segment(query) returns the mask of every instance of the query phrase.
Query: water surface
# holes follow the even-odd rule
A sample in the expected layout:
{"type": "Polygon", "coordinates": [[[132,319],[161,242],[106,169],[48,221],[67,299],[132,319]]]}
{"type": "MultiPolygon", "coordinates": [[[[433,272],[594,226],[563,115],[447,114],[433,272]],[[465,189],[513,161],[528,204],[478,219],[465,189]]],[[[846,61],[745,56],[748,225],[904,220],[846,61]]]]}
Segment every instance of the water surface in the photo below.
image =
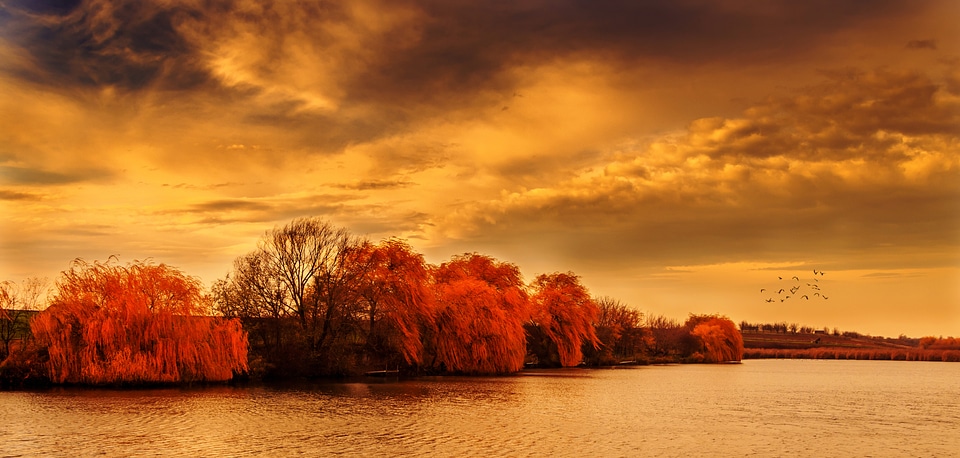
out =
{"type": "Polygon", "coordinates": [[[369,380],[356,383],[325,383],[272,386],[142,390],[57,389],[39,392],[0,392],[0,456],[503,456],[773,456],[789,454],[839,456],[953,456],[960,450],[960,363],[812,360],[747,360],[743,364],[656,366],[606,370],[572,369],[528,372],[510,377],[440,377],[398,381],[369,380]]]}

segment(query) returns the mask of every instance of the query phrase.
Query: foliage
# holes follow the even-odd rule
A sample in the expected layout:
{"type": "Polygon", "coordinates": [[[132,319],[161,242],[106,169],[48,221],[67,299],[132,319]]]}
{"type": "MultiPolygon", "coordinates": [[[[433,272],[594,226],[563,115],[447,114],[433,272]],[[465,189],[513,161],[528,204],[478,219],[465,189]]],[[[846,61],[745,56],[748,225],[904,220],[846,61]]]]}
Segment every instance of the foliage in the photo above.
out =
{"type": "Polygon", "coordinates": [[[31,328],[39,347],[45,348],[49,356],[47,367],[50,379],[56,383],[115,384],[206,381],[224,381],[247,369],[247,339],[238,321],[207,316],[208,310],[198,281],[169,266],[135,262],[126,266],[77,260],[70,269],[61,274],[51,305],[31,322],[31,328]]]}
{"type": "Polygon", "coordinates": [[[740,332],[732,321],[725,317],[709,315],[705,316],[691,316],[686,326],[691,329],[691,335],[699,340],[704,362],[712,362],[717,363],[722,362],[741,361],[744,349],[742,337],[740,332]]]}
{"type": "Polygon", "coordinates": [[[523,325],[531,316],[529,301],[519,270],[515,265],[496,261],[489,257],[474,253],[457,256],[433,270],[437,306],[435,314],[436,330],[430,342],[433,368],[458,373],[485,374],[514,372],[522,369],[526,352],[526,339],[523,325]]]}
{"type": "Polygon", "coordinates": [[[259,242],[256,250],[235,260],[233,272],[213,286],[212,296],[217,310],[226,316],[240,318],[251,331],[256,357],[268,359],[267,370],[276,371],[278,375],[331,374],[349,373],[356,367],[363,340],[363,327],[358,317],[363,314],[362,284],[373,259],[363,253],[366,242],[350,235],[345,229],[335,227],[323,219],[313,217],[297,219],[266,232],[259,242]]]}
{"type": "Polygon", "coordinates": [[[8,281],[0,282],[0,363],[10,354],[14,341],[22,342],[28,339],[30,335],[29,320],[39,308],[47,293],[47,280],[39,278],[28,278],[19,283],[20,284],[8,281]]]}
{"type": "Polygon", "coordinates": [[[434,316],[434,296],[430,286],[430,273],[421,254],[415,253],[409,245],[397,239],[391,239],[376,245],[365,244],[355,259],[357,268],[369,268],[367,275],[356,275],[364,279],[360,288],[362,300],[366,303],[364,314],[367,318],[366,339],[369,354],[384,357],[399,353],[407,364],[420,364],[422,360],[424,331],[435,327],[434,316]]]}
{"type": "Polygon", "coordinates": [[[870,360],[927,361],[960,362],[960,350],[927,349],[923,348],[870,348],[816,347],[815,348],[797,349],[752,348],[745,350],[743,357],[749,359],[773,358],[778,359],[835,359],[870,360]]]}
{"type": "Polygon", "coordinates": [[[597,305],[590,296],[587,290],[580,282],[578,277],[572,273],[540,274],[531,285],[532,292],[531,301],[533,309],[533,320],[556,347],[561,365],[566,367],[578,365],[583,358],[582,346],[587,343],[596,349],[600,343],[597,337],[594,325],[599,312],[597,305]]]}
{"type": "Polygon", "coordinates": [[[652,335],[653,347],[651,352],[653,357],[657,360],[674,360],[680,358],[684,355],[689,355],[693,350],[694,342],[690,336],[688,328],[680,324],[677,320],[660,315],[649,317],[647,321],[648,327],[652,335]]]}
{"type": "Polygon", "coordinates": [[[598,314],[594,324],[595,332],[600,343],[599,347],[594,349],[589,346],[585,347],[585,360],[592,365],[611,365],[628,362],[638,363],[648,361],[650,351],[655,345],[650,329],[643,326],[643,314],[610,297],[604,297],[597,300],[598,314]]]}
{"type": "Polygon", "coordinates": [[[960,350],[960,338],[949,337],[945,338],[942,337],[938,338],[930,336],[920,338],[919,347],[923,349],[944,350],[960,350]]]}

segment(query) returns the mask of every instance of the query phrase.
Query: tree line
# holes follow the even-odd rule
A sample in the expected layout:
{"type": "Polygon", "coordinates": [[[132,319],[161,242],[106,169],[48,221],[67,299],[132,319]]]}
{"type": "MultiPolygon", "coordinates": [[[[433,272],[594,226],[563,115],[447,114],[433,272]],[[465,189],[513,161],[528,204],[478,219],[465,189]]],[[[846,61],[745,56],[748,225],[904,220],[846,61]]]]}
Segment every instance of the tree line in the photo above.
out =
{"type": "MultiPolygon", "coordinates": [[[[57,281],[47,308],[28,320],[17,318],[18,327],[28,321],[30,339],[21,328],[17,346],[6,341],[0,364],[0,379],[46,379],[55,383],[128,384],[227,380],[235,376],[272,378],[356,375],[379,368],[410,374],[507,374],[528,366],[551,367],[676,361],[693,362],[740,361],[744,346],[737,326],[725,317],[710,315],[691,316],[683,323],[663,317],[649,317],[611,298],[594,298],[573,272],[542,273],[526,284],[517,266],[479,253],[460,254],[438,265],[429,264],[404,241],[396,238],[373,243],[319,218],[300,218],[266,232],[253,251],[237,258],[228,274],[204,291],[197,280],[169,266],[136,261],[124,266],[111,259],[104,263],[76,261],[57,281]]],[[[6,301],[0,319],[11,322],[6,301]]]]}

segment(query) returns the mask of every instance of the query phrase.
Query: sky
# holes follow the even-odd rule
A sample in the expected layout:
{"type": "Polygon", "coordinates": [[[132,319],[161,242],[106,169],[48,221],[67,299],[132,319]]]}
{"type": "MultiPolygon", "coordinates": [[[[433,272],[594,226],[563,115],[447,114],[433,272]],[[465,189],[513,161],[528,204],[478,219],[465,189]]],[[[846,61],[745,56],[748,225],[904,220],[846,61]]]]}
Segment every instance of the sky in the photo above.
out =
{"type": "Polygon", "coordinates": [[[472,251],[517,264],[528,281],[541,273],[573,271],[595,296],[609,296],[645,313],[684,320],[689,313],[718,313],[739,322],[784,322],[885,336],[960,336],[960,27],[960,2],[911,0],[629,1],[339,1],[319,2],[216,0],[0,1],[0,279],[54,278],[74,260],[150,260],[175,266],[208,285],[231,270],[233,259],[252,251],[263,232],[302,216],[318,216],[371,240],[403,237],[432,264],[472,251]]]}

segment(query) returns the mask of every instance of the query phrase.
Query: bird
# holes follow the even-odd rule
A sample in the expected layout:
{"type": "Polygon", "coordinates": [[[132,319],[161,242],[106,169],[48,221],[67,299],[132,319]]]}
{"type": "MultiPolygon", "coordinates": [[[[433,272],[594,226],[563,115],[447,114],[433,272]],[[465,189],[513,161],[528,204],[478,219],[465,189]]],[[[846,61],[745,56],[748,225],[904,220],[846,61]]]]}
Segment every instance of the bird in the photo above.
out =
{"type": "Polygon", "coordinates": [[[782,287],[778,292],[778,294],[782,294],[785,291],[782,287]]]}
{"type": "Polygon", "coordinates": [[[818,292],[813,295],[817,296],[821,296],[822,295],[818,292]]]}
{"type": "Polygon", "coordinates": [[[797,281],[799,281],[801,280],[797,277],[799,276],[794,276],[791,278],[797,281]]]}
{"type": "Polygon", "coordinates": [[[760,291],[760,292],[764,292],[765,290],[765,288],[761,288],[760,291]]]}
{"type": "Polygon", "coordinates": [[[780,276],[777,277],[779,278],[777,279],[782,280],[782,277],[780,276]]]}
{"type": "Polygon", "coordinates": [[[817,269],[813,269],[814,276],[815,275],[819,274],[818,273],[817,269]]]}
{"type": "Polygon", "coordinates": [[[804,296],[800,296],[803,298],[809,300],[809,299],[808,295],[802,295],[804,296]]]}
{"type": "Polygon", "coordinates": [[[828,300],[828,297],[824,295],[822,296],[821,297],[826,300],[827,298],[828,300]]]}
{"type": "Polygon", "coordinates": [[[765,301],[769,303],[771,302],[773,302],[775,301],[771,298],[769,298],[765,301]]]}

